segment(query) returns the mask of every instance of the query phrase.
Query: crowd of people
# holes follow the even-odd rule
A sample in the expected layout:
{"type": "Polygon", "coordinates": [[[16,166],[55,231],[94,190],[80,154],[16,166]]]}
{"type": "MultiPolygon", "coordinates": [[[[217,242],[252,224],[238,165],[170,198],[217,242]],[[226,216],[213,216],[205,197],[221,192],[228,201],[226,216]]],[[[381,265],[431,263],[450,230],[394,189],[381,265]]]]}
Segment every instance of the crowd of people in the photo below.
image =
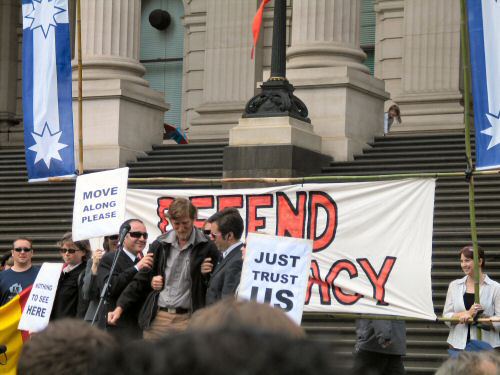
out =
{"type": "MultiPolygon", "coordinates": [[[[18,373],[34,374],[41,373],[67,374],[91,373],[156,374],[291,373],[298,368],[303,372],[347,373],[330,348],[309,342],[302,329],[280,311],[264,305],[236,300],[244,256],[243,231],[245,225],[237,209],[229,208],[219,211],[206,221],[202,229],[195,228],[197,210],[188,199],[177,198],[171,204],[167,213],[172,229],[156,238],[145,252],[148,236],[146,225],[139,218],[129,219],[123,223],[119,233],[125,233],[119,252],[119,234],[104,237],[103,248],[92,252],[89,241],[74,241],[70,232],[57,243],[64,263],[56,292],[49,329],[34,336],[25,346],[18,373]],[[67,364],[62,359],[69,348],[73,348],[67,364]],[[282,371],[273,372],[277,360],[282,371]],[[58,360],[50,363],[52,356],[58,360]]],[[[483,250],[479,250],[480,302],[474,302],[474,283],[473,248],[467,245],[460,252],[460,260],[465,276],[450,283],[442,317],[451,318],[449,335],[450,355],[457,358],[443,364],[440,374],[461,374],[458,369],[466,357],[471,361],[482,358],[498,372],[499,325],[495,323],[480,322],[476,319],[500,315],[500,286],[484,273],[486,262],[483,250]],[[468,353],[468,345],[478,339],[478,328],[482,328],[482,339],[493,351],[480,357],[468,353]]],[[[358,319],[356,323],[357,340],[354,352],[353,374],[404,374],[403,356],[406,352],[406,330],[404,320],[358,319]]],[[[2,260],[3,269],[0,273],[0,307],[34,282],[40,268],[32,264],[33,242],[26,238],[17,238],[13,243],[11,266],[7,264],[8,258],[2,260]]]]}

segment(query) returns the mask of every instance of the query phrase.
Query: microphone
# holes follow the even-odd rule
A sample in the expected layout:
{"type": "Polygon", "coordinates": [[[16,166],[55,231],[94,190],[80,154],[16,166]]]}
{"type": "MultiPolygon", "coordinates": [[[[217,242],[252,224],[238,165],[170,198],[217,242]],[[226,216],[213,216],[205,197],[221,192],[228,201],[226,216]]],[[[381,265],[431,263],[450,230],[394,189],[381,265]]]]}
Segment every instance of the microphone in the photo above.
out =
{"type": "Polygon", "coordinates": [[[0,345],[0,354],[2,354],[6,353],[7,349],[7,346],[5,345],[0,345]]]}
{"type": "Polygon", "coordinates": [[[124,239],[127,234],[131,229],[131,228],[130,224],[125,224],[120,228],[119,237],[119,241],[120,245],[124,245],[123,244],[124,239]]]}

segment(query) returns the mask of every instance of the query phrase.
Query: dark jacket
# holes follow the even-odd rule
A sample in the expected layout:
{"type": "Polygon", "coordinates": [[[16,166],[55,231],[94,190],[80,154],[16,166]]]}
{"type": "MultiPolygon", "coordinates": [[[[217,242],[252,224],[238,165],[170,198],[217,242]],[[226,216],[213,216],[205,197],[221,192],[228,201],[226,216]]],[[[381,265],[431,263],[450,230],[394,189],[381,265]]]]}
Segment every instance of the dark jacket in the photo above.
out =
{"type": "Polygon", "coordinates": [[[405,321],[391,320],[380,320],[358,319],[356,323],[357,342],[356,343],[356,351],[360,350],[395,355],[406,355],[406,330],[405,321]],[[391,343],[384,348],[382,344],[391,343]]]}
{"type": "Polygon", "coordinates": [[[66,273],[62,272],[59,281],[51,314],[51,320],[59,319],[68,317],[69,318],[76,318],[74,317],[82,318],[85,312],[84,309],[84,305],[81,290],[83,283],[83,277],[86,265],[87,263],[83,262],[72,270],[66,273]]]}
{"type": "MultiPolygon", "coordinates": [[[[137,306],[141,306],[142,297],[147,295],[146,299],[139,314],[139,326],[143,329],[147,329],[155,317],[158,309],[158,298],[160,291],[154,291],[151,287],[151,279],[155,276],[165,276],[166,262],[170,252],[171,244],[165,241],[170,231],[157,238],[150,246],[148,252],[154,254],[153,268],[149,269],[144,269],[137,273],[134,278],[123,292],[117,302],[117,305],[123,308],[125,312],[137,306]]],[[[190,256],[191,296],[191,311],[193,312],[205,306],[207,280],[201,273],[201,265],[204,259],[210,257],[215,265],[219,255],[216,245],[207,239],[201,231],[195,228],[195,233],[194,244],[190,256]]]]}
{"type": "MultiPolygon", "coordinates": [[[[138,272],[134,266],[134,262],[128,255],[121,251],[119,255],[115,269],[110,281],[110,286],[106,298],[106,302],[99,312],[99,327],[104,328],[117,337],[122,338],[142,338],[142,333],[137,324],[137,320],[139,311],[139,307],[133,306],[123,313],[116,326],[107,326],[107,313],[115,309],[117,299],[133,279],[138,272]]],[[[105,253],[99,264],[97,276],[97,283],[100,294],[103,289],[106,282],[110,275],[110,271],[115,254],[115,252],[105,253]]],[[[142,298],[139,302],[141,304],[142,298]]]]}
{"type": "Polygon", "coordinates": [[[99,302],[100,297],[99,290],[97,283],[97,275],[93,275],[91,270],[93,262],[93,260],[89,259],[86,266],[85,273],[83,278],[82,295],[84,300],[87,305],[86,314],[85,312],[84,319],[86,321],[92,321],[99,302]]]}
{"type": "Polygon", "coordinates": [[[242,245],[235,248],[222,260],[216,265],[211,275],[206,296],[206,304],[209,305],[218,301],[225,297],[234,296],[236,289],[239,286],[243,262],[241,250],[242,245]]]}

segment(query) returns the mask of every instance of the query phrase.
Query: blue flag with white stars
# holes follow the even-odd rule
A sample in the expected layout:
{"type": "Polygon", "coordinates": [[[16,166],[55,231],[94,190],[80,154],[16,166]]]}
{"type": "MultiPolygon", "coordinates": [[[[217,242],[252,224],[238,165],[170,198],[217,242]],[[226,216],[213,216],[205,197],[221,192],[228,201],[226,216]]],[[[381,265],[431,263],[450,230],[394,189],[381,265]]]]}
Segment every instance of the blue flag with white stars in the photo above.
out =
{"type": "Polygon", "coordinates": [[[500,168],[500,0],[467,0],[467,5],[472,71],[472,82],[474,106],[474,119],[476,139],[476,169],[480,170],[500,168]]]}
{"type": "Polygon", "coordinates": [[[23,24],[23,104],[25,152],[29,181],[41,181],[58,176],[73,176],[75,172],[74,139],[73,125],[71,51],[68,6],[68,0],[22,0],[23,24]]]}

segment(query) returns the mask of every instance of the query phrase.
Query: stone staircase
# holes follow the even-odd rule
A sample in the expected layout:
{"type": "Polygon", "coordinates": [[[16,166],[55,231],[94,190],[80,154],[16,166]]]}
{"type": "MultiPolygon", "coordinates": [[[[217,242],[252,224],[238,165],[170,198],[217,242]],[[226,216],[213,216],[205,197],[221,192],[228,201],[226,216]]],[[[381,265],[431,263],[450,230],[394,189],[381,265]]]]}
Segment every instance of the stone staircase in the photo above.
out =
{"type": "MultiPolygon", "coordinates": [[[[18,235],[33,237],[36,250],[35,260],[39,262],[59,258],[55,244],[64,232],[71,229],[74,183],[45,183],[27,184],[23,149],[0,149],[0,255],[11,248],[11,240],[18,235]]],[[[351,162],[333,163],[323,169],[323,175],[371,175],[395,173],[404,173],[465,171],[464,132],[447,132],[441,134],[431,133],[392,135],[376,138],[373,144],[351,162]]],[[[447,287],[450,281],[461,276],[457,252],[464,245],[470,243],[468,200],[468,186],[463,177],[437,179],[435,206],[433,249],[433,297],[437,315],[441,314],[447,287]]],[[[135,162],[130,163],[130,177],[181,177],[222,178],[223,143],[212,144],[159,145],[135,162]]],[[[500,204],[497,193],[500,189],[500,176],[476,177],[476,208],[479,243],[487,251],[487,272],[493,279],[500,280],[500,204]]],[[[409,374],[432,374],[446,357],[446,338],[448,330],[444,324],[429,322],[410,322],[408,326],[408,356],[404,360],[409,374]]],[[[353,319],[333,319],[329,316],[305,315],[303,323],[309,334],[316,339],[333,343],[346,359],[350,359],[355,340],[353,319]]],[[[138,188],[201,188],[209,186],[196,184],[134,183],[129,187],[138,188]]]]}
{"type": "MultiPolygon", "coordinates": [[[[12,248],[12,240],[18,236],[25,236],[33,239],[35,251],[34,256],[35,262],[40,262],[60,259],[56,244],[65,232],[71,230],[74,190],[74,182],[54,183],[28,183],[24,157],[24,148],[2,148],[0,152],[0,255],[12,248]]],[[[169,177],[222,178],[222,164],[224,144],[212,143],[210,144],[169,145],[155,145],[147,155],[130,164],[130,177],[169,177]]],[[[164,189],[171,188],[204,188],[208,185],[192,184],[138,183],[128,185],[134,188],[164,189]]],[[[220,185],[211,185],[212,188],[220,188],[220,185]]]]}
{"type": "MultiPolygon", "coordinates": [[[[464,132],[447,132],[442,134],[430,133],[399,135],[390,135],[375,139],[370,148],[366,149],[351,162],[332,163],[323,169],[323,174],[339,176],[434,172],[462,172],[466,169],[464,136],[464,132]]],[[[463,176],[452,178],[438,178],[436,188],[433,239],[433,298],[436,314],[441,316],[449,281],[463,276],[457,254],[460,248],[471,243],[468,196],[468,185],[463,176]]],[[[475,202],[479,244],[485,249],[487,256],[487,272],[489,276],[500,281],[500,204],[498,192],[500,191],[500,176],[481,176],[475,178],[475,202]]],[[[447,357],[447,347],[446,340],[449,330],[444,324],[431,322],[407,322],[407,341],[408,353],[405,359],[405,366],[409,374],[432,374],[447,357]]],[[[318,339],[333,343],[349,362],[355,342],[354,320],[348,319],[336,320],[329,317],[306,316],[303,323],[310,335],[318,339]]]]}

